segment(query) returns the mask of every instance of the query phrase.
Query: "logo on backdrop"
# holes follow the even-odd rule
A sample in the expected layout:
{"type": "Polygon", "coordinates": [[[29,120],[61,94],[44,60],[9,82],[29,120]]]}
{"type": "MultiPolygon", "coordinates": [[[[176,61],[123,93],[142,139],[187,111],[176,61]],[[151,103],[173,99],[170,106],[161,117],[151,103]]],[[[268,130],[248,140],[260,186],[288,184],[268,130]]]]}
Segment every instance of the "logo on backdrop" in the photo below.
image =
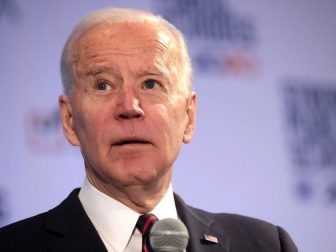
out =
{"type": "Polygon", "coordinates": [[[22,16],[21,10],[16,0],[0,0],[0,18],[5,17],[10,21],[14,23],[18,22],[21,20],[21,16],[22,16]]]}
{"type": "Polygon", "coordinates": [[[154,11],[158,13],[172,23],[186,35],[188,44],[194,67],[195,74],[212,74],[236,76],[253,76],[257,74],[259,69],[259,61],[256,53],[256,49],[258,45],[258,37],[255,22],[252,16],[238,14],[230,8],[227,1],[219,0],[212,0],[210,5],[207,1],[197,0],[172,0],[168,1],[160,0],[152,0],[152,4],[154,11]]]}
{"type": "Polygon", "coordinates": [[[288,133],[290,156],[294,168],[296,181],[296,191],[298,196],[304,200],[321,200],[326,203],[336,204],[336,111],[336,83],[320,82],[296,80],[288,80],[284,82],[284,87],[283,91],[285,100],[285,108],[288,133]]]}
{"type": "Polygon", "coordinates": [[[71,147],[64,137],[58,108],[47,110],[39,108],[41,109],[34,109],[26,112],[25,121],[25,135],[26,145],[29,151],[33,153],[40,154],[60,154],[68,151],[71,147]]]}

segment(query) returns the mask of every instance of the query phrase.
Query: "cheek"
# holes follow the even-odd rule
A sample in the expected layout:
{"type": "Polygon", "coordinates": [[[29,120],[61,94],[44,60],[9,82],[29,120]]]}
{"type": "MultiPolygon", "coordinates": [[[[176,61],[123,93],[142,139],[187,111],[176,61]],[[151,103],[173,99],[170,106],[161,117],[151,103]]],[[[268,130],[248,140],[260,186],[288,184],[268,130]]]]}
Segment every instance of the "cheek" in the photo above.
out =
{"type": "Polygon", "coordinates": [[[76,131],[80,140],[81,144],[86,144],[87,141],[90,141],[90,145],[96,142],[100,142],[104,138],[103,135],[106,127],[105,127],[107,119],[106,116],[107,112],[102,109],[98,111],[88,106],[83,108],[77,112],[78,117],[75,117],[74,122],[76,131]]]}
{"type": "Polygon", "coordinates": [[[160,137],[160,139],[164,139],[168,144],[172,145],[181,143],[183,139],[183,135],[186,123],[186,115],[183,109],[176,109],[182,106],[165,105],[159,105],[157,109],[154,111],[151,124],[155,126],[155,131],[160,137]]]}
{"type": "Polygon", "coordinates": [[[180,131],[185,128],[186,124],[187,116],[186,112],[186,108],[185,99],[184,99],[179,95],[175,95],[174,98],[176,99],[171,99],[170,104],[170,105],[167,110],[169,114],[172,126],[180,131]]]}

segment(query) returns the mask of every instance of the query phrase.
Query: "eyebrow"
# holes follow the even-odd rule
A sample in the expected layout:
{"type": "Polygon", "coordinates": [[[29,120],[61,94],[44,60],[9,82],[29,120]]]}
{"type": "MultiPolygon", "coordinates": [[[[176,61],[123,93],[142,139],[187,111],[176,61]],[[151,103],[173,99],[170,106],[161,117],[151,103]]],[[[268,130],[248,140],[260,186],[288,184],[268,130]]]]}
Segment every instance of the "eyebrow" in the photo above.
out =
{"type": "Polygon", "coordinates": [[[161,77],[168,78],[168,73],[169,73],[167,69],[165,72],[165,69],[160,69],[160,67],[151,67],[151,68],[143,70],[138,72],[137,75],[140,76],[152,75],[161,77]]]}
{"type": "MultiPolygon", "coordinates": [[[[163,71],[155,67],[156,68],[149,69],[142,71],[141,71],[136,74],[139,77],[150,76],[155,76],[160,77],[164,79],[170,83],[169,78],[167,74],[165,74],[165,71],[163,71]]],[[[112,70],[111,69],[105,66],[98,66],[87,70],[85,73],[86,76],[95,76],[100,74],[104,72],[108,72],[112,70]]],[[[167,72],[168,74],[168,71],[167,72]]]]}
{"type": "Polygon", "coordinates": [[[106,72],[108,70],[107,67],[101,66],[97,66],[99,67],[95,67],[86,71],[85,74],[85,75],[89,76],[92,75],[94,76],[99,74],[103,72],[106,72]]]}
{"type": "Polygon", "coordinates": [[[137,75],[140,76],[152,75],[157,76],[164,76],[163,72],[159,70],[155,70],[157,69],[153,70],[146,70],[138,73],[137,75]]]}
{"type": "Polygon", "coordinates": [[[167,74],[165,74],[165,72],[159,69],[155,68],[154,69],[150,69],[143,71],[140,72],[136,75],[140,77],[149,76],[154,76],[162,78],[169,83],[170,83],[170,82],[169,78],[167,74]]]}

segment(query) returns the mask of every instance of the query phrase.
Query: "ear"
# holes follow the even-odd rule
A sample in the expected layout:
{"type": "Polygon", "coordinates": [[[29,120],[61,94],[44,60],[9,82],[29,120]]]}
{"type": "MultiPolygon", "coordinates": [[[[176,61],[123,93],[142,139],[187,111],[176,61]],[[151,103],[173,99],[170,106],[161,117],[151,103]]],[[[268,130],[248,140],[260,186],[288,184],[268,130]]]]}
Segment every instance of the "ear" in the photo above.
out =
{"type": "Polygon", "coordinates": [[[61,117],[61,118],[63,129],[64,136],[65,136],[69,143],[75,146],[79,146],[80,144],[78,137],[74,128],[74,121],[72,111],[72,107],[70,99],[65,95],[61,95],[59,98],[59,106],[61,117]]]}
{"type": "Polygon", "coordinates": [[[184,134],[183,138],[183,142],[187,144],[188,143],[191,141],[193,134],[195,130],[196,118],[196,94],[193,90],[189,95],[187,102],[186,112],[188,120],[187,123],[184,134]]]}

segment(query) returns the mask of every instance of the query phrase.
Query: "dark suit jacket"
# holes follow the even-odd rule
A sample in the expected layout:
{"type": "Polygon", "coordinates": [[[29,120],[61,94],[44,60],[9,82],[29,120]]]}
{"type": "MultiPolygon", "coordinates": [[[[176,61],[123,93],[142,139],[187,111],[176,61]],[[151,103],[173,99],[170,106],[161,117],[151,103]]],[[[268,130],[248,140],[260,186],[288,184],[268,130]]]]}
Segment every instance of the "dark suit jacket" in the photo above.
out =
{"type": "MultiPolygon", "coordinates": [[[[57,207],[47,212],[18,222],[7,226],[0,229],[0,250],[6,252],[16,251],[33,252],[51,251],[58,252],[105,252],[107,251],[103,243],[93,225],[86,214],[79,200],[78,195],[79,189],[76,189],[57,207]]],[[[190,238],[187,250],[189,252],[214,252],[218,251],[225,252],[293,252],[298,250],[286,232],[282,229],[260,220],[242,216],[229,214],[214,214],[187,206],[176,194],[175,196],[176,204],[179,216],[186,226],[189,232],[190,238]],[[218,244],[212,243],[204,239],[204,233],[218,238],[218,244]]]]}

